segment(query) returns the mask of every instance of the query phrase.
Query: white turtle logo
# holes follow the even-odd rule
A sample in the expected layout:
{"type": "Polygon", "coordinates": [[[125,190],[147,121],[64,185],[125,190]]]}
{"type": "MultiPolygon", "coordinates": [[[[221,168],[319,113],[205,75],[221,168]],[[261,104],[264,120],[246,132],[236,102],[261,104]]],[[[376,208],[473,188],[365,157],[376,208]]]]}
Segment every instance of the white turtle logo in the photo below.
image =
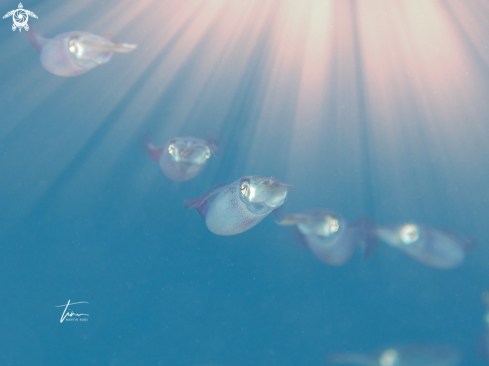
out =
{"type": "Polygon", "coordinates": [[[23,27],[27,32],[29,29],[28,23],[28,19],[29,15],[37,19],[38,18],[33,12],[23,9],[23,7],[22,3],[19,3],[18,8],[7,13],[3,18],[4,19],[11,16],[13,17],[13,23],[12,30],[14,31],[18,28],[20,32],[23,27]]]}

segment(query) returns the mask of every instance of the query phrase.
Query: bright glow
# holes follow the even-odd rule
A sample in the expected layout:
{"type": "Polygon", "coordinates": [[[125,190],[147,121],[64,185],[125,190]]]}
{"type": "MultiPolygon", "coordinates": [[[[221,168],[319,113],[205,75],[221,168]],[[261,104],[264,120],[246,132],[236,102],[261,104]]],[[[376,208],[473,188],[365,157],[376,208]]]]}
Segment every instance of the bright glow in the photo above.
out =
{"type": "Polygon", "coordinates": [[[392,349],[388,349],[382,353],[379,359],[379,365],[382,366],[394,366],[398,364],[399,360],[398,352],[396,350],[392,349]]]}
{"type": "MultiPolygon", "coordinates": [[[[38,141],[36,128],[24,134],[22,144],[42,153],[13,170],[0,184],[0,189],[9,188],[15,196],[21,197],[16,210],[23,213],[42,196],[85,147],[90,146],[90,158],[76,174],[96,176],[100,179],[89,184],[98,184],[110,175],[110,169],[100,170],[100,166],[111,167],[124,149],[133,144],[143,126],[150,126],[159,141],[165,141],[186,131],[201,136],[209,129],[221,130],[227,140],[238,132],[243,146],[232,146],[226,151],[240,162],[241,174],[270,174],[270,167],[283,173],[282,180],[294,182],[297,188],[307,186],[320,173],[346,171],[357,177],[324,181],[323,192],[349,192],[350,201],[361,202],[365,154],[369,156],[376,189],[383,193],[378,206],[386,210],[407,205],[423,184],[409,167],[399,166],[399,161],[408,156],[414,162],[436,161],[448,174],[457,168],[459,177],[467,165],[482,162],[482,155],[476,150],[486,138],[480,116],[489,114],[480,68],[487,68],[489,54],[484,43],[486,24],[477,14],[489,11],[485,2],[397,1],[270,0],[230,1],[223,0],[109,1],[103,2],[71,0],[62,4],[46,1],[33,11],[43,20],[36,24],[47,38],[72,29],[99,33],[112,32],[119,41],[138,44],[138,49],[131,54],[114,56],[110,63],[75,79],[54,78],[39,67],[34,50],[27,55],[33,60],[28,71],[9,75],[0,88],[0,106],[3,111],[11,100],[22,98],[26,107],[0,125],[0,140],[12,139],[18,127],[57,92],[66,91],[55,100],[61,105],[71,105],[73,120],[53,123],[51,128],[56,131],[48,140],[38,141]],[[28,189],[13,182],[31,182],[32,175],[44,183],[28,189]],[[162,117],[160,111],[162,103],[166,106],[162,117]],[[54,162],[48,168],[41,161],[54,162]],[[97,143],[88,144],[95,135],[97,143]]],[[[13,38],[4,44],[10,50],[7,60],[17,59],[23,50],[13,38]]],[[[464,195],[457,195],[453,200],[464,200],[464,195]]],[[[422,201],[419,210],[429,210],[422,201]]],[[[317,198],[311,193],[311,204],[317,198]]]]}

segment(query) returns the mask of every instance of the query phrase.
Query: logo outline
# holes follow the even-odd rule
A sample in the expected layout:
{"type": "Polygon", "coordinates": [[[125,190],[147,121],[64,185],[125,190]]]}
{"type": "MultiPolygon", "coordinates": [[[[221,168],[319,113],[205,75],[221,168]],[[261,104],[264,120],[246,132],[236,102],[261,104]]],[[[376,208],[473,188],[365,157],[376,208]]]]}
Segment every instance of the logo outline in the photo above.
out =
{"type": "Polygon", "coordinates": [[[74,311],[68,311],[67,313],[68,308],[70,305],[83,304],[89,304],[88,302],[84,301],[71,303],[69,299],[67,303],[68,304],[58,305],[54,307],[64,307],[64,310],[61,317],[60,322],[61,323],[65,322],[66,317],[69,317],[70,319],[74,316],[78,318],[84,316],[89,317],[89,314],[79,313],[80,314],[72,312],[74,311]]]}
{"type": "Polygon", "coordinates": [[[12,16],[13,20],[12,30],[14,31],[18,28],[20,33],[23,27],[27,31],[29,30],[28,19],[29,19],[29,15],[34,18],[38,19],[37,15],[32,12],[28,10],[24,9],[22,3],[19,3],[18,8],[11,11],[4,15],[3,18],[4,19],[12,16]]]}

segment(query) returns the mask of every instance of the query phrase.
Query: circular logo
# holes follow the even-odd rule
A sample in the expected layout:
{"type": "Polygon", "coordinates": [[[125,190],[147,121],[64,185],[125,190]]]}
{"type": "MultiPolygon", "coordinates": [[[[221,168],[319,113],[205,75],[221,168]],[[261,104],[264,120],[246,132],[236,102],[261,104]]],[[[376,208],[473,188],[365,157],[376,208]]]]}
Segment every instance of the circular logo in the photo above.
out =
{"type": "Polygon", "coordinates": [[[15,25],[19,28],[22,28],[26,26],[28,21],[28,14],[26,11],[26,10],[20,8],[16,10],[15,11],[13,15],[13,21],[15,25]]]}

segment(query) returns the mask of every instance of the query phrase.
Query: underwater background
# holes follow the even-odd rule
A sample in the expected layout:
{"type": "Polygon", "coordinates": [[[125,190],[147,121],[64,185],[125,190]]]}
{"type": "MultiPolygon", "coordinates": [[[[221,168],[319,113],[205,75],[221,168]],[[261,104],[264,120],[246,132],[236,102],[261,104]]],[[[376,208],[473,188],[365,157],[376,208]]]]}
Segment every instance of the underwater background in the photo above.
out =
{"type": "MultiPolygon", "coordinates": [[[[484,1],[360,0],[144,0],[138,1],[40,0],[22,4],[39,18],[29,18],[30,28],[47,37],[74,30],[113,34],[120,41],[139,45],[133,53],[114,56],[110,63],[73,78],[58,77],[43,70],[37,51],[28,43],[25,30],[12,32],[12,19],[3,19],[0,26],[0,365],[323,365],[329,353],[365,352],[403,344],[443,344],[464,353],[459,365],[483,365],[487,362],[477,357],[477,340],[485,325],[481,292],[489,288],[489,164],[489,3],[484,1]],[[232,182],[245,175],[271,176],[294,186],[287,198],[290,212],[322,207],[340,213],[351,223],[365,214],[381,226],[413,221],[477,238],[477,244],[459,268],[445,270],[429,267],[382,243],[369,259],[360,250],[343,266],[328,266],[297,242],[292,230],[277,225],[270,216],[251,230],[231,237],[212,234],[196,211],[183,209],[183,199],[199,197],[216,184],[232,182]],[[226,146],[221,158],[211,159],[202,174],[187,182],[171,182],[138,147],[138,136],[149,130],[159,146],[176,136],[204,137],[207,131],[217,131],[226,146]],[[66,301],[90,303],[72,308],[89,314],[88,321],[59,322],[66,301]]],[[[1,0],[4,14],[18,6],[16,2],[1,0]]]]}

